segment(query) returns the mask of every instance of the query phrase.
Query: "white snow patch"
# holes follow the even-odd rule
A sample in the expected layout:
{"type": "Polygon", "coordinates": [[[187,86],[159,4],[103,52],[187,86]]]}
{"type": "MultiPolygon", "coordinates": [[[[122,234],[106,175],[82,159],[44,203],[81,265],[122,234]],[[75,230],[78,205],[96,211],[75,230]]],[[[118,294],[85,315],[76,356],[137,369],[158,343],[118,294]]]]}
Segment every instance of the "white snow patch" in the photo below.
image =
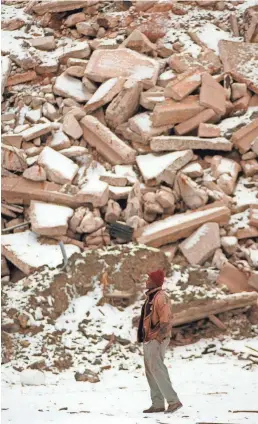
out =
{"type": "Polygon", "coordinates": [[[33,215],[34,215],[38,225],[42,227],[51,227],[62,226],[67,224],[67,220],[73,215],[73,209],[68,207],[49,203],[38,202],[34,201],[33,204],[33,215]]]}

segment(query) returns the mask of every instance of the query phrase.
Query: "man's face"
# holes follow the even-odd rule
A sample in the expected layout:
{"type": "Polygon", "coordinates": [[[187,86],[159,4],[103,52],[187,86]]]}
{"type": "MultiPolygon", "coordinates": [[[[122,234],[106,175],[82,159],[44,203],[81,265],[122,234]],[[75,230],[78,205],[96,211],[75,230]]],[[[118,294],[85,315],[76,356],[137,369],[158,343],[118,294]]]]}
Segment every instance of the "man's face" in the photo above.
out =
{"type": "Polygon", "coordinates": [[[152,281],[150,277],[148,277],[148,279],[146,281],[146,289],[148,289],[148,290],[156,287],[155,283],[152,281]]]}

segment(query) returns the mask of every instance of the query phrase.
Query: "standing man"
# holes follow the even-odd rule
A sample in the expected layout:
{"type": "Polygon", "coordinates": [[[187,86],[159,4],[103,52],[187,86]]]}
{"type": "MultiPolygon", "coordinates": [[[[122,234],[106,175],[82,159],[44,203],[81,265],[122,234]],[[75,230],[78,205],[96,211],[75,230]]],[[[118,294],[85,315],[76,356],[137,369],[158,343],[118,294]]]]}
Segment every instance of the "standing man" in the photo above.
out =
{"type": "Polygon", "coordinates": [[[152,405],[149,409],[142,411],[145,413],[165,412],[165,398],[169,404],[166,413],[171,413],[183,407],[176,393],[172,387],[167,368],[164,363],[165,351],[169,344],[170,340],[172,325],[172,307],[170,299],[162,289],[165,276],[164,271],[160,269],[149,274],[146,284],[147,292],[146,291],[147,298],[142,308],[141,316],[138,331],[138,342],[143,342],[144,360],[146,376],[149,384],[151,393],[152,405]]]}

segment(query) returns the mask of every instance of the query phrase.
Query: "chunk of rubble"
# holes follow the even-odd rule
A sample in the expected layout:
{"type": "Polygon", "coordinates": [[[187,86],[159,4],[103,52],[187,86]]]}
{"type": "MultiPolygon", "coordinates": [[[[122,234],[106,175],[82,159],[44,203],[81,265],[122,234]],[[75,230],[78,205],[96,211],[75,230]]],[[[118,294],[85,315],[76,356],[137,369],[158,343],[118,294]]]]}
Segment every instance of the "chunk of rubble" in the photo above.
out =
{"type": "Polygon", "coordinates": [[[56,46],[56,42],[54,36],[48,36],[44,37],[36,37],[32,39],[29,40],[30,45],[35,48],[40,50],[47,51],[55,50],[56,46]]]}
{"type": "Polygon", "coordinates": [[[64,116],[63,123],[63,131],[69,136],[76,140],[80,138],[83,134],[83,133],[82,129],[74,115],[70,113],[68,113],[64,116]]]}
{"type": "Polygon", "coordinates": [[[258,291],[258,273],[257,271],[253,271],[250,276],[248,280],[248,283],[250,287],[256,289],[254,290],[258,291]]]}
{"type": "Polygon", "coordinates": [[[38,109],[33,109],[28,111],[25,116],[26,116],[27,121],[28,121],[33,124],[37,123],[41,118],[41,108],[36,108],[38,109]]]}
{"type": "Polygon", "coordinates": [[[147,53],[156,51],[156,45],[151,42],[146,35],[145,35],[140,31],[136,28],[124,41],[121,45],[121,48],[128,48],[136,51],[139,53],[147,53]]]}
{"type": "Polygon", "coordinates": [[[1,95],[3,95],[5,87],[7,83],[8,78],[11,71],[11,65],[12,63],[9,57],[5,56],[2,56],[1,59],[1,95]]]}
{"type": "Polygon", "coordinates": [[[51,1],[33,2],[31,3],[33,4],[29,4],[29,8],[34,12],[39,15],[43,15],[46,13],[58,13],[63,12],[80,9],[88,6],[88,0],[50,0],[51,1]]]}
{"type": "Polygon", "coordinates": [[[253,290],[248,283],[248,278],[246,274],[238,269],[233,265],[228,262],[222,267],[222,268],[219,275],[217,279],[217,284],[227,287],[231,293],[236,293],[246,291],[253,291],[253,290]]]}
{"type": "Polygon", "coordinates": [[[216,222],[222,226],[228,222],[230,215],[230,210],[224,206],[210,207],[211,205],[206,209],[174,215],[163,220],[156,222],[136,231],[134,235],[135,239],[139,242],[154,247],[159,247],[189,236],[201,225],[207,222],[216,222]]]}
{"type": "Polygon", "coordinates": [[[65,235],[67,231],[68,227],[68,219],[72,217],[73,213],[73,209],[68,207],[49,203],[45,203],[36,201],[32,201],[30,205],[29,211],[29,215],[31,223],[32,229],[35,233],[46,236],[52,237],[56,236],[65,235]]]}
{"type": "Polygon", "coordinates": [[[127,177],[121,176],[118,175],[111,172],[105,172],[99,177],[100,181],[103,181],[109,184],[110,185],[120,187],[124,187],[126,186],[128,181],[127,177]]]}
{"type": "Polygon", "coordinates": [[[242,161],[240,163],[242,168],[245,176],[247,177],[251,177],[258,173],[258,161],[254,159],[250,159],[252,160],[248,160],[242,161]]]}
{"type": "Polygon", "coordinates": [[[218,126],[211,124],[204,123],[200,123],[198,130],[198,137],[209,138],[215,138],[220,137],[220,129],[218,126]]]}
{"type": "Polygon", "coordinates": [[[108,106],[106,110],[106,120],[111,129],[115,129],[119,125],[126,122],[130,118],[135,114],[137,110],[139,105],[139,101],[142,88],[141,83],[136,81],[128,81],[124,83],[123,89],[120,92],[112,101],[108,106]]]}
{"type": "Polygon", "coordinates": [[[123,187],[119,186],[109,186],[109,197],[114,200],[116,200],[127,199],[129,195],[132,190],[132,187],[130,186],[123,187]]]}
{"type": "Polygon", "coordinates": [[[252,151],[256,154],[257,157],[258,155],[258,135],[252,143],[251,146],[252,151]]]}
{"type": "Polygon", "coordinates": [[[77,227],[77,232],[82,233],[92,233],[98,230],[102,227],[104,226],[104,222],[101,217],[98,217],[94,216],[94,213],[90,211],[88,211],[84,216],[78,228],[77,227]]]}
{"type": "Polygon", "coordinates": [[[107,208],[105,214],[105,222],[109,223],[113,223],[119,220],[122,211],[120,206],[119,203],[111,199],[108,201],[107,208]]]}
{"type": "Polygon", "coordinates": [[[153,124],[150,113],[146,112],[135,115],[134,117],[133,117],[129,119],[128,123],[131,131],[135,132],[140,135],[140,138],[139,143],[141,140],[146,141],[153,137],[157,136],[163,133],[168,131],[173,126],[171,125],[167,125],[156,127],[153,126],[153,124]]]}
{"type": "Polygon", "coordinates": [[[3,159],[2,157],[3,162],[3,166],[6,170],[18,172],[23,172],[27,167],[26,155],[22,149],[17,149],[11,146],[3,146],[3,159]]]}
{"type": "Polygon", "coordinates": [[[82,204],[83,203],[90,203],[95,207],[102,207],[106,205],[108,201],[109,195],[109,187],[107,183],[96,179],[91,179],[86,183],[82,186],[77,195],[78,199],[80,199],[82,204]]]}
{"type": "Polygon", "coordinates": [[[249,89],[253,91],[258,94],[258,74],[254,70],[258,68],[258,53],[256,44],[252,43],[234,42],[226,40],[220,40],[219,43],[219,50],[220,58],[223,64],[224,68],[224,72],[230,72],[232,76],[236,81],[246,83],[249,89]]]}
{"type": "Polygon", "coordinates": [[[177,76],[177,74],[172,70],[168,70],[160,74],[157,83],[157,85],[164,88],[168,85],[168,83],[175,79],[177,76]]]}
{"type": "Polygon", "coordinates": [[[48,102],[47,102],[43,104],[42,108],[42,112],[43,116],[44,116],[51,121],[52,121],[56,120],[59,116],[59,114],[55,107],[55,106],[48,102]]]}
{"type": "Polygon", "coordinates": [[[67,97],[79,102],[79,103],[83,102],[87,102],[92,96],[92,93],[89,92],[84,85],[79,79],[72,77],[65,73],[63,73],[56,78],[55,83],[53,89],[54,93],[58,95],[63,97],[67,97]]]}
{"type": "Polygon", "coordinates": [[[208,73],[203,73],[201,76],[202,85],[200,91],[200,104],[208,108],[212,108],[215,112],[219,114],[224,115],[226,111],[226,96],[224,88],[208,73]]]}
{"type": "Polygon", "coordinates": [[[77,23],[85,21],[86,18],[85,13],[81,12],[77,12],[79,13],[70,14],[64,22],[64,26],[70,27],[74,27],[77,23]]]}
{"type": "Polygon", "coordinates": [[[146,155],[138,155],[136,159],[137,164],[144,179],[144,181],[150,185],[155,185],[160,182],[164,181],[171,185],[173,184],[176,172],[184,166],[189,162],[190,162],[193,156],[193,152],[189,150],[179,152],[175,152],[162,155],[155,155],[151,153],[146,155]]]}
{"type": "Polygon", "coordinates": [[[47,142],[47,146],[55,150],[59,150],[69,148],[71,145],[71,143],[69,139],[65,133],[60,129],[59,130],[53,133],[52,132],[52,136],[48,137],[47,142]]]}
{"type": "Polygon", "coordinates": [[[252,43],[257,43],[258,41],[258,34],[257,30],[258,22],[258,6],[253,6],[255,7],[250,7],[245,10],[244,15],[244,34],[245,42],[247,43],[251,42],[252,43]]]}
{"type": "Polygon", "coordinates": [[[181,172],[191,178],[195,178],[202,177],[203,175],[203,169],[200,163],[196,162],[186,165],[184,168],[182,168],[181,172]]]}
{"type": "Polygon", "coordinates": [[[233,133],[233,134],[230,141],[237,147],[242,154],[250,150],[252,144],[258,136],[258,118],[256,118],[248,124],[233,133]]]}
{"type": "Polygon", "coordinates": [[[30,70],[25,72],[19,73],[17,73],[13,75],[8,77],[7,83],[8,87],[13,86],[27,82],[35,80],[37,77],[37,75],[35,71],[34,70],[30,70]]]}
{"type": "Polygon", "coordinates": [[[196,115],[204,109],[204,107],[200,105],[198,96],[190,96],[180,102],[177,102],[173,100],[166,100],[155,105],[152,118],[154,126],[160,126],[170,124],[177,124],[185,121],[191,118],[196,115]]]}
{"type": "Polygon", "coordinates": [[[155,152],[172,151],[177,151],[189,149],[205,150],[209,150],[232,151],[232,143],[223,137],[213,138],[207,138],[203,139],[199,137],[185,136],[160,136],[152,138],[150,144],[151,150],[155,152]]]}
{"type": "Polygon", "coordinates": [[[20,149],[22,144],[23,137],[21,135],[17,134],[2,134],[2,142],[7,145],[20,149]]]}
{"type": "Polygon", "coordinates": [[[165,101],[166,100],[164,94],[164,88],[155,86],[156,87],[151,88],[148,90],[141,93],[140,101],[140,105],[144,107],[145,109],[149,110],[153,110],[157,104],[159,104],[165,101]]]}
{"type": "Polygon", "coordinates": [[[86,116],[80,122],[83,128],[83,136],[86,141],[108,160],[111,164],[129,164],[135,162],[135,158],[136,152],[132,148],[127,145],[114,134],[94,117],[92,116],[86,116]]]}
{"type": "Polygon", "coordinates": [[[166,97],[170,97],[177,101],[181,101],[195,90],[201,85],[201,74],[206,70],[202,67],[196,67],[191,70],[181,74],[174,80],[173,80],[165,87],[164,94],[166,97]]]}
{"type": "Polygon", "coordinates": [[[241,168],[239,164],[231,159],[224,158],[217,155],[212,158],[211,163],[211,171],[212,175],[216,180],[217,185],[227,194],[230,195],[234,192],[235,186],[237,180],[238,174],[241,170],[241,168]]]}
{"type": "Polygon", "coordinates": [[[212,121],[216,116],[216,114],[213,109],[209,108],[211,109],[206,109],[200,112],[196,115],[189,119],[175,126],[174,129],[175,133],[179,135],[182,135],[190,132],[196,128],[203,122],[212,121]]]}
{"type": "Polygon", "coordinates": [[[89,113],[99,108],[112,100],[122,89],[125,82],[125,78],[120,77],[116,77],[108,80],[101,85],[95,92],[84,108],[87,113],[89,113]]]}
{"type": "Polygon", "coordinates": [[[52,125],[51,123],[48,123],[44,124],[37,124],[21,132],[20,134],[22,137],[24,141],[29,141],[46,134],[50,133],[52,129],[52,125]]]}
{"type": "Polygon", "coordinates": [[[258,208],[251,208],[250,211],[250,217],[249,221],[251,226],[258,228],[258,208]]]}
{"type": "Polygon", "coordinates": [[[47,178],[51,181],[61,184],[71,183],[78,171],[79,167],[71,160],[67,158],[58,152],[49,147],[46,146],[40,154],[38,160],[38,164],[42,166],[45,170],[47,174],[47,178]]]}
{"type": "Polygon", "coordinates": [[[26,169],[23,173],[23,177],[26,179],[33,181],[46,181],[47,178],[46,173],[46,172],[43,167],[36,165],[26,169]]]}
{"type": "Polygon", "coordinates": [[[142,81],[144,88],[149,88],[155,86],[157,80],[159,69],[159,63],[155,60],[143,55],[128,49],[122,48],[114,51],[108,50],[95,50],[91,56],[86,69],[86,76],[96,82],[103,82],[114,77],[130,77],[138,81],[142,81]]]}
{"type": "Polygon", "coordinates": [[[176,177],[175,184],[175,190],[182,198],[187,207],[191,209],[195,209],[204,206],[208,201],[208,197],[207,190],[201,187],[194,181],[189,177],[181,173],[176,177]]]}
{"type": "Polygon", "coordinates": [[[69,148],[63,149],[59,151],[60,153],[68,158],[74,159],[72,158],[78,158],[81,156],[85,156],[85,155],[90,158],[90,156],[88,153],[88,149],[84,147],[75,145],[70,147],[69,148]]]}
{"type": "Polygon", "coordinates": [[[179,248],[188,261],[192,265],[201,265],[205,263],[214,253],[216,249],[220,247],[220,238],[219,227],[218,223],[212,222],[204,224],[196,231],[179,245],[179,248]]]}
{"type": "Polygon", "coordinates": [[[223,248],[227,254],[231,255],[236,252],[236,251],[238,247],[238,238],[234,236],[223,236],[225,237],[221,237],[221,244],[223,248]]]}
{"type": "MultiPolygon", "coordinates": [[[[13,234],[3,235],[1,239],[2,251],[5,257],[26,275],[29,275],[38,269],[43,266],[47,266],[50,268],[55,268],[63,262],[63,257],[59,246],[51,244],[42,244],[38,239],[38,235],[30,231],[26,231],[13,234]]],[[[68,258],[75,253],[80,253],[80,249],[73,245],[65,244],[65,250],[68,258]]]]}

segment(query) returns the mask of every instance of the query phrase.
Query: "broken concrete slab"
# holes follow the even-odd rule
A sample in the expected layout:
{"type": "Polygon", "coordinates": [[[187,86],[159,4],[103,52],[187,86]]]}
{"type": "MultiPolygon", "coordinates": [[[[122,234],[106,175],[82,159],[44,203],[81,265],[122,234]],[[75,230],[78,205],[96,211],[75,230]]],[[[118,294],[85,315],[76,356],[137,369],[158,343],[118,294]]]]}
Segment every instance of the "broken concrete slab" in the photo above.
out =
{"type": "Polygon", "coordinates": [[[175,183],[174,187],[179,196],[181,196],[184,202],[188,208],[192,209],[196,209],[205,205],[208,201],[208,194],[206,189],[200,186],[188,176],[181,173],[179,173],[176,177],[175,183]]]}
{"type": "Polygon", "coordinates": [[[47,178],[51,181],[61,184],[72,183],[73,180],[78,171],[79,167],[74,162],[58,152],[49,147],[46,146],[40,154],[38,160],[38,164],[42,166],[45,170],[47,174],[47,178]]]}
{"type": "Polygon", "coordinates": [[[244,153],[250,150],[252,144],[258,136],[258,118],[256,118],[248,124],[233,133],[233,134],[230,141],[239,149],[240,153],[244,153]]]}
{"type": "Polygon", "coordinates": [[[253,290],[248,283],[248,279],[247,275],[228,262],[222,267],[222,268],[219,275],[217,279],[217,284],[227,287],[231,293],[236,293],[246,291],[252,292],[253,290]]]}
{"type": "Polygon", "coordinates": [[[254,70],[258,68],[258,54],[257,47],[255,43],[251,43],[235,42],[225,40],[221,40],[219,43],[219,50],[220,58],[223,64],[225,72],[230,72],[232,76],[236,81],[246,83],[249,89],[253,91],[258,94],[258,74],[254,70]]]}
{"type": "Polygon", "coordinates": [[[43,168],[37,165],[35,165],[31,167],[26,169],[23,173],[23,177],[26,179],[34,181],[46,181],[47,177],[46,172],[43,168]]]}
{"type": "Polygon", "coordinates": [[[175,175],[176,172],[184,166],[191,160],[193,156],[193,152],[189,150],[179,152],[175,152],[162,155],[155,155],[151,153],[146,155],[138,155],[136,159],[137,164],[143,177],[145,182],[149,185],[155,185],[159,182],[164,181],[169,184],[173,184],[175,175]]]}
{"type": "Polygon", "coordinates": [[[68,113],[64,116],[63,121],[63,131],[69,136],[76,140],[80,138],[83,134],[82,128],[81,127],[74,115],[72,113],[68,113]]]}
{"type": "MultiPolygon", "coordinates": [[[[51,244],[43,244],[38,240],[38,236],[34,232],[28,231],[13,234],[3,235],[1,239],[2,251],[3,255],[26,275],[30,275],[39,268],[43,266],[47,266],[50,268],[55,268],[63,262],[62,254],[59,246],[51,244]]],[[[68,258],[75,253],[80,253],[80,249],[73,245],[65,244],[65,250],[68,258]]]]}
{"type": "Polygon", "coordinates": [[[226,111],[226,94],[224,89],[211,75],[207,73],[203,73],[201,76],[202,85],[200,91],[200,104],[205,107],[212,108],[215,112],[219,114],[224,115],[226,111]]]}
{"type": "Polygon", "coordinates": [[[220,136],[220,127],[212,124],[204,123],[200,123],[199,127],[198,128],[198,137],[211,138],[221,137],[220,136]]]}
{"type": "Polygon", "coordinates": [[[108,201],[109,195],[109,187],[107,183],[96,179],[92,179],[83,185],[77,194],[78,199],[80,199],[81,203],[90,203],[95,207],[102,207],[106,205],[108,201]]]}
{"type": "Polygon", "coordinates": [[[48,137],[46,145],[49,147],[50,147],[55,150],[60,150],[68,148],[71,146],[71,143],[69,139],[65,133],[60,129],[58,131],[51,133],[53,134],[49,137],[48,137]]]}
{"type": "Polygon", "coordinates": [[[164,125],[171,124],[171,125],[180,123],[189,119],[196,115],[204,109],[204,107],[200,105],[199,100],[199,96],[190,96],[180,102],[177,102],[171,99],[160,103],[155,105],[153,112],[153,122],[154,126],[160,126],[164,125]]]}
{"type": "Polygon", "coordinates": [[[12,63],[9,57],[7,56],[2,56],[1,59],[1,96],[3,95],[5,87],[7,83],[8,78],[11,71],[11,65],[12,63]]]}
{"type": "Polygon", "coordinates": [[[29,40],[30,45],[35,48],[40,50],[47,51],[55,50],[56,48],[56,42],[54,36],[50,35],[52,36],[40,37],[36,37],[32,39],[29,40]]]}
{"type": "Polygon", "coordinates": [[[22,73],[17,73],[14,75],[8,77],[7,84],[8,87],[13,86],[27,82],[35,80],[37,77],[37,75],[35,71],[34,70],[30,70],[22,73]]]}
{"type": "Polygon", "coordinates": [[[150,144],[151,150],[155,152],[172,151],[177,151],[190,149],[205,150],[210,150],[231,151],[233,144],[224,137],[212,138],[207,138],[203,139],[199,137],[185,136],[160,136],[158,137],[152,137],[150,144]]]}
{"type": "Polygon", "coordinates": [[[122,77],[131,78],[137,81],[142,81],[144,88],[149,88],[155,86],[157,80],[159,69],[159,63],[155,60],[126,48],[114,50],[95,50],[91,56],[87,66],[85,74],[90,79],[97,82],[103,82],[114,77],[122,77]]]}
{"type": "Polygon", "coordinates": [[[224,206],[210,207],[213,205],[209,205],[206,209],[174,215],[173,216],[160,221],[158,221],[138,230],[134,234],[134,238],[139,242],[154,247],[159,247],[189,236],[201,225],[207,222],[216,222],[221,225],[225,225],[228,221],[230,217],[230,210],[224,206]]]}
{"type": "Polygon", "coordinates": [[[38,182],[29,180],[22,177],[2,177],[2,199],[9,203],[14,204],[30,204],[30,200],[37,200],[41,201],[54,203],[62,205],[69,206],[73,208],[77,207],[81,205],[80,201],[76,197],[76,195],[67,194],[61,191],[62,186],[54,183],[46,182],[38,182]]]}
{"type": "Polygon", "coordinates": [[[209,121],[213,120],[216,116],[216,114],[213,109],[209,108],[211,109],[206,109],[200,112],[191,118],[179,124],[174,127],[174,130],[177,135],[182,135],[190,132],[194,129],[198,127],[200,123],[209,121]]]}
{"type": "Polygon", "coordinates": [[[38,234],[51,237],[65,235],[67,231],[68,227],[68,219],[72,217],[73,213],[73,209],[68,207],[54,204],[50,203],[46,203],[37,201],[32,201],[30,205],[29,211],[29,215],[31,224],[32,231],[38,234]]]}
{"type": "Polygon", "coordinates": [[[43,124],[37,124],[21,132],[19,135],[21,135],[24,141],[29,141],[46,134],[50,133],[52,129],[52,125],[49,121],[49,123],[43,124]]]}
{"type": "Polygon", "coordinates": [[[201,85],[201,75],[206,69],[202,67],[197,67],[178,75],[180,76],[173,80],[165,87],[164,94],[166,97],[170,97],[177,101],[181,101],[195,90],[201,85]]]}
{"type": "Polygon", "coordinates": [[[121,77],[116,77],[108,80],[103,83],[95,92],[87,103],[84,109],[87,113],[89,113],[97,109],[110,102],[122,89],[125,82],[125,78],[121,77]]]}
{"type": "Polygon", "coordinates": [[[218,155],[212,156],[211,165],[211,171],[212,175],[216,180],[217,185],[228,195],[232,195],[234,191],[236,182],[237,180],[238,174],[241,170],[241,166],[235,161],[218,155]]]}
{"type": "Polygon", "coordinates": [[[219,227],[218,223],[213,222],[209,222],[204,224],[196,231],[179,245],[179,248],[188,261],[192,265],[201,265],[205,263],[214,253],[216,249],[220,247],[220,236],[219,227]]]}
{"type": "Polygon", "coordinates": [[[151,119],[151,114],[147,112],[145,112],[136,115],[129,119],[128,123],[129,125],[130,130],[134,132],[140,136],[139,142],[141,142],[141,138],[144,142],[151,138],[159,135],[166,132],[174,126],[170,125],[167,125],[156,127],[153,126],[152,117],[151,119]]]}
{"type": "Polygon", "coordinates": [[[136,151],[127,145],[121,140],[99,121],[95,117],[91,116],[85,116],[80,122],[82,126],[83,130],[83,135],[84,139],[110,162],[113,164],[130,164],[135,162],[136,151]]]}
{"type": "Polygon", "coordinates": [[[127,122],[128,119],[132,117],[137,110],[139,105],[139,101],[142,88],[141,83],[136,81],[127,81],[120,92],[112,101],[108,106],[106,110],[106,120],[111,129],[115,129],[119,125],[123,123],[127,122]]]}
{"type": "Polygon", "coordinates": [[[65,73],[63,73],[56,78],[55,83],[53,89],[54,93],[62,97],[67,97],[79,102],[79,103],[86,102],[92,97],[92,93],[89,92],[84,85],[79,79],[72,77],[69,75],[65,73]]]}
{"type": "Polygon", "coordinates": [[[29,5],[30,9],[34,12],[39,15],[43,15],[46,13],[58,13],[63,12],[80,9],[88,6],[88,0],[52,0],[48,1],[36,2],[29,5]]]}

